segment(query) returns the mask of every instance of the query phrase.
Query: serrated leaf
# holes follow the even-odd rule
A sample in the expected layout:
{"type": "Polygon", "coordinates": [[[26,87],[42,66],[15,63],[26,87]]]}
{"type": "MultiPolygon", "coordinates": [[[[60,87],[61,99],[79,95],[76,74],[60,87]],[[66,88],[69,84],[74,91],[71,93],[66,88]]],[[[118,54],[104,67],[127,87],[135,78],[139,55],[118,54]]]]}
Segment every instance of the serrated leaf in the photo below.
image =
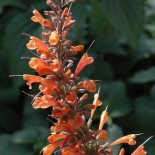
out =
{"type": "Polygon", "coordinates": [[[129,79],[130,82],[135,83],[143,84],[144,83],[155,81],[155,67],[151,67],[142,71],[140,71],[134,74],[132,78],[129,79]]]}

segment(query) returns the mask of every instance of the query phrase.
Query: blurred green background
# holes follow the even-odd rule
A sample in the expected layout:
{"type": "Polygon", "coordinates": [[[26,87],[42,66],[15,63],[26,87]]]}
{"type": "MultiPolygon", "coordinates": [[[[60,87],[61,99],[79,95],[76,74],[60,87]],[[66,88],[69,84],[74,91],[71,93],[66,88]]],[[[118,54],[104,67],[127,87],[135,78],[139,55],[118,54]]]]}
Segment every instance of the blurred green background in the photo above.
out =
{"type": "MultiPolygon", "coordinates": [[[[103,80],[97,84],[101,89],[100,97],[104,104],[100,107],[96,113],[94,124],[93,128],[97,128],[101,112],[105,109],[107,104],[110,117],[109,121],[106,126],[109,132],[109,142],[126,134],[133,133],[145,133],[137,138],[137,142],[141,144],[149,137],[155,134],[155,45],[155,0],[78,0],[72,7],[71,10],[73,14],[73,18],[76,19],[76,25],[69,33],[68,38],[72,39],[74,44],[85,44],[85,51],[94,39],[96,43],[90,49],[89,54],[95,58],[95,62],[87,68],[81,74],[81,79],[90,79],[103,80]]],[[[47,142],[46,138],[50,133],[49,129],[51,121],[47,120],[47,115],[51,112],[48,110],[34,110],[31,106],[32,98],[22,93],[24,91],[31,94],[36,93],[35,89],[30,91],[21,77],[17,77],[9,78],[9,74],[20,75],[34,72],[28,68],[28,59],[21,59],[21,57],[33,57],[33,54],[28,51],[25,46],[30,38],[22,35],[22,32],[39,37],[42,30],[39,24],[31,22],[30,18],[33,10],[31,4],[41,12],[48,9],[44,0],[0,0],[0,73],[1,71],[0,82],[0,155],[38,155],[42,148],[47,142]]],[[[149,155],[155,154],[155,139],[152,139],[145,145],[149,155]]],[[[129,148],[125,145],[128,155],[137,147],[129,148]]],[[[114,149],[116,155],[120,146],[114,149]]],[[[91,103],[93,98],[91,97],[87,103],[91,103]]],[[[79,54],[78,59],[82,56],[79,54]]]]}

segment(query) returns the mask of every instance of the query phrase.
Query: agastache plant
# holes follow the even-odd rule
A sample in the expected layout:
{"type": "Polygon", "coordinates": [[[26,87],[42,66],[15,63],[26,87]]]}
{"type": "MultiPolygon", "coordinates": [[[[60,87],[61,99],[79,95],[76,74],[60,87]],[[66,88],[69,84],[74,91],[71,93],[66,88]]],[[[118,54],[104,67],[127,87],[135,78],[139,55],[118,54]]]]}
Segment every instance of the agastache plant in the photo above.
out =
{"type": "MultiPolygon", "coordinates": [[[[37,72],[37,75],[24,74],[23,79],[27,81],[27,84],[31,90],[33,83],[39,83],[39,88],[40,92],[34,97],[32,105],[35,110],[39,108],[43,109],[50,108],[51,110],[50,116],[56,120],[52,125],[50,130],[51,134],[48,138],[49,144],[42,149],[43,155],[59,154],[66,155],[113,155],[112,147],[119,144],[126,143],[130,145],[136,145],[136,139],[137,134],[131,134],[120,138],[112,142],[107,142],[108,132],[103,129],[105,124],[108,120],[108,116],[107,107],[102,113],[98,130],[92,130],[91,125],[93,122],[93,117],[97,107],[102,105],[102,103],[99,99],[99,95],[100,89],[97,90],[96,81],[94,80],[88,80],[80,81],[79,73],[88,65],[91,64],[94,60],[86,51],[76,66],[75,72],[71,69],[74,63],[76,55],[84,50],[84,45],[72,45],[72,41],[67,39],[66,37],[69,31],[75,24],[75,20],[72,19],[72,14],[70,11],[70,7],[76,0],[47,0],[47,4],[51,10],[49,11],[44,11],[44,13],[48,18],[44,18],[35,8],[31,19],[33,22],[38,23],[42,26],[43,30],[42,34],[43,40],[40,39],[34,36],[30,36],[30,40],[26,46],[31,52],[36,51],[36,57],[32,57],[29,62],[29,66],[37,72]],[[83,103],[88,97],[88,93],[96,93],[91,104],[83,105],[83,103]]],[[[146,155],[143,142],[131,155],[146,155]]],[[[124,155],[125,153],[123,147],[120,151],[119,155],[124,155]]]]}

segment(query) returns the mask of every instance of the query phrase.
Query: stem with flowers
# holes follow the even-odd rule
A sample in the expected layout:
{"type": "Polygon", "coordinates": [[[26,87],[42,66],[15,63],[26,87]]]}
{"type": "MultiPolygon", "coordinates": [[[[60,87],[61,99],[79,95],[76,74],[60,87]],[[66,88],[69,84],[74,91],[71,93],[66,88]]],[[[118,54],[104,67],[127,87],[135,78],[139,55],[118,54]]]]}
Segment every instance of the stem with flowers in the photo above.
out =
{"type": "MultiPolygon", "coordinates": [[[[99,90],[94,96],[94,100],[92,104],[83,105],[83,103],[88,97],[88,93],[94,93],[97,91],[96,82],[93,80],[88,80],[80,81],[79,73],[88,65],[91,64],[94,60],[87,52],[83,54],[82,58],[77,65],[75,71],[72,70],[76,55],[84,50],[84,45],[73,46],[71,41],[66,38],[69,31],[75,24],[75,20],[72,19],[72,14],[70,11],[70,7],[76,0],[47,0],[47,4],[50,8],[50,11],[43,11],[50,19],[46,19],[36,10],[33,11],[32,21],[40,24],[43,29],[42,36],[44,39],[42,40],[34,36],[30,36],[30,40],[26,46],[31,51],[36,50],[37,57],[32,57],[29,62],[29,66],[36,71],[38,75],[23,74],[23,79],[27,81],[27,84],[31,90],[33,83],[39,83],[39,88],[40,92],[35,96],[32,105],[34,109],[42,108],[43,109],[48,108],[52,109],[50,116],[57,121],[51,125],[51,134],[48,138],[49,144],[42,149],[43,155],[59,154],[66,155],[113,155],[112,147],[119,144],[124,143],[131,145],[135,145],[136,143],[135,139],[137,135],[135,134],[131,134],[120,138],[113,142],[107,142],[108,132],[102,128],[104,128],[104,124],[108,121],[108,116],[107,107],[102,113],[98,130],[92,130],[91,125],[93,122],[93,118],[96,108],[102,105],[102,103],[99,99],[99,90]],[[90,116],[87,121],[86,116],[90,116]]],[[[130,155],[145,155],[144,144],[142,144],[130,155]]],[[[123,147],[120,151],[119,155],[124,155],[125,153],[123,147]]]]}

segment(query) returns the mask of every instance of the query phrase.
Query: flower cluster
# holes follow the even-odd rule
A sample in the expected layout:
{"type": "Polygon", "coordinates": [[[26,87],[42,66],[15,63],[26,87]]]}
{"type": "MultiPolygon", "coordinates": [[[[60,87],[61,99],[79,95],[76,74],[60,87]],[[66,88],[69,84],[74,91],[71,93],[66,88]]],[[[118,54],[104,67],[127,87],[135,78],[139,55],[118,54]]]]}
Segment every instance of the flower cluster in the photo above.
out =
{"type": "MultiPolygon", "coordinates": [[[[84,46],[82,45],[73,46],[71,41],[66,38],[68,32],[74,25],[76,21],[72,19],[72,15],[70,11],[70,6],[76,0],[47,0],[47,4],[52,9],[49,11],[43,11],[48,18],[44,18],[37,10],[33,11],[32,21],[38,23],[42,26],[43,30],[42,34],[43,40],[40,39],[34,36],[30,36],[30,40],[26,45],[29,50],[33,52],[35,49],[37,57],[32,57],[28,65],[37,72],[37,75],[24,74],[23,79],[27,81],[27,84],[31,90],[33,83],[39,83],[39,88],[40,92],[35,96],[32,105],[34,109],[43,108],[41,109],[52,108],[50,116],[58,121],[51,126],[51,134],[48,138],[49,144],[42,149],[43,155],[51,155],[53,152],[64,155],[109,155],[113,154],[112,147],[121,143],[126,143],[130,145],[135,145],[136,134],[133,134],[122,137],[113,142],[107,143],[108,132],[103,129],[104,125],[108,120],[107,108],[101,115],[100,122],[98,130],[91,130],[91,125],[93,120],[93,116],[97,107],[102,105],[102,103],[99,99],[99,90],[94,96],[94,100],[92,104],[83,105],[83,102],[88,98],[88,94],[97,92],[96,82],[93,80],[88,80],[80,81],[79,74],[85,67],[93,62],[93,57],[89,56],[87,52],[83,54],[82,58],[77,65],[75,71],[71,69],[74,63],[75,55],[84,50],[84,46]],[[90,116],[88,120],[86,119],[86,115],[90,116]]],[[[146,154],[143,145],[140,145],[131,155],[142,155],[146,154]]],[[[120,151],[119,155],[124,155],[125,151],[122,147],[120,151]]]]}

